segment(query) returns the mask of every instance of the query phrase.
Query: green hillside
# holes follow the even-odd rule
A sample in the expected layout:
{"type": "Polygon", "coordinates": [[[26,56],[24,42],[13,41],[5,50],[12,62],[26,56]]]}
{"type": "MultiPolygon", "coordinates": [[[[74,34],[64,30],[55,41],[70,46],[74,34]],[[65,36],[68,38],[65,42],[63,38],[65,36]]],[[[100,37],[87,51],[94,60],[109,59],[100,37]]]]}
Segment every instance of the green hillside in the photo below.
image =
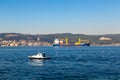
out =
{"type": "Polygon", "coordinates": [[[80,36],[81,40],[88,40],[92,43],[90,44],[109,44],[116,43],[120,43],[120,34],[107,34],[103,36],[111,38],[113,39],[109,41],[102,40],[104,41],[101,41],[98,39],[104,35],[92,35],[78,34],[67,33],[63,33],[49,34],[35,34],[37,35],[27,34],[13,33],[0,33],[0,40],[17,40],[15,41],[24,40],[31,40],[36,41],[39,36],[40,40],[40,41],[47,42],[51,43],[51,45],[53,41],[55,38],[66,39],[64,38],[69,38],[70,43],[71,42],[75,42],[79,40],[78,39],[80,36]]]}

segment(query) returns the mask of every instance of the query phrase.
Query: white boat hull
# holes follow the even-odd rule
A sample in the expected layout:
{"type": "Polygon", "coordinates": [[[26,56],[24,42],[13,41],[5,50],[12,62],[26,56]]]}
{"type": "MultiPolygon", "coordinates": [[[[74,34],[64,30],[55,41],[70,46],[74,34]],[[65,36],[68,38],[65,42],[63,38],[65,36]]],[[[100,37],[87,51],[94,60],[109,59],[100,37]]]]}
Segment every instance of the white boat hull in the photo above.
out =
{"type": "Polygon", "coordinates": [[[36,57],[28,56],[30,60],[31,59],[50,59],[50,57],[36,57]]]}

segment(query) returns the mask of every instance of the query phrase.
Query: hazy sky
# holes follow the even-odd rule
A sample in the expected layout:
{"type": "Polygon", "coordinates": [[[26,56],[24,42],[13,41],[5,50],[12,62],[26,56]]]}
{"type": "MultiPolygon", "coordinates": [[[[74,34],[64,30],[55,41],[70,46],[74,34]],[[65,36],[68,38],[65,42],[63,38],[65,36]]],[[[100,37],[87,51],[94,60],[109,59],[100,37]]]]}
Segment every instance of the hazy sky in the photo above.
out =
{"type": "Polygon", "coordinates": [[[1,33],[5,32],[10,33],[8,32],[23,33],[40,34],[59,33],[65,33],[69,32],[69,33],[96,34],[107,34],[111,33],[115,34],[116,33],[120,33],[120,0],[0,0],[0,31],[1,33]]]}

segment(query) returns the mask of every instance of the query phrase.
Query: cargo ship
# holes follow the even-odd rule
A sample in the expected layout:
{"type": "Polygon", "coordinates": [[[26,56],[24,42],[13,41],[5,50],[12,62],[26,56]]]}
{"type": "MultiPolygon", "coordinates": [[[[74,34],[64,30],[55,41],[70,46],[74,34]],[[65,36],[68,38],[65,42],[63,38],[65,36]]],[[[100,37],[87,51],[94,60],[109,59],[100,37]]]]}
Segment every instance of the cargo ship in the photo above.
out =
{"type": "Polygon", "coordinates": [[[78,41],[73,44],[68,43],[68,38],[64,39],[60,39],[56,38],[55,39],[53,43],[53,46],[90,46],[90,42],[88,40],[84,40],[84,43],[83,40],[80,40],[80,37],[78,41]],[[64,42],[66,43],[63,43],[64,42]]]}

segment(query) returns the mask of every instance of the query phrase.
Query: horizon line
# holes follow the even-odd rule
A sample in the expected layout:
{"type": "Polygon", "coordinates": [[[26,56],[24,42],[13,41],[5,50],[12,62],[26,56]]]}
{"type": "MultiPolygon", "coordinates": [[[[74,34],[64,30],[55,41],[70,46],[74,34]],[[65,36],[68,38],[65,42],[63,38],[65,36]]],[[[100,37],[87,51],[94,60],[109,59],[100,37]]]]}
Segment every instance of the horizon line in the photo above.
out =
{"type": "Polygon", "coordinates": [[[56,34],[77,34],[90,35],[103,35],[116,34],[120,34],[120,33],[109,33],[97,34],[91,34],[79,33],[74,33],[70,32],[72,33],[68,32],[64,32],[54,33],[26,33],[14,32],[0,32],[0,34],[22,34],[35,35],[43,35],[56,34]]]}

